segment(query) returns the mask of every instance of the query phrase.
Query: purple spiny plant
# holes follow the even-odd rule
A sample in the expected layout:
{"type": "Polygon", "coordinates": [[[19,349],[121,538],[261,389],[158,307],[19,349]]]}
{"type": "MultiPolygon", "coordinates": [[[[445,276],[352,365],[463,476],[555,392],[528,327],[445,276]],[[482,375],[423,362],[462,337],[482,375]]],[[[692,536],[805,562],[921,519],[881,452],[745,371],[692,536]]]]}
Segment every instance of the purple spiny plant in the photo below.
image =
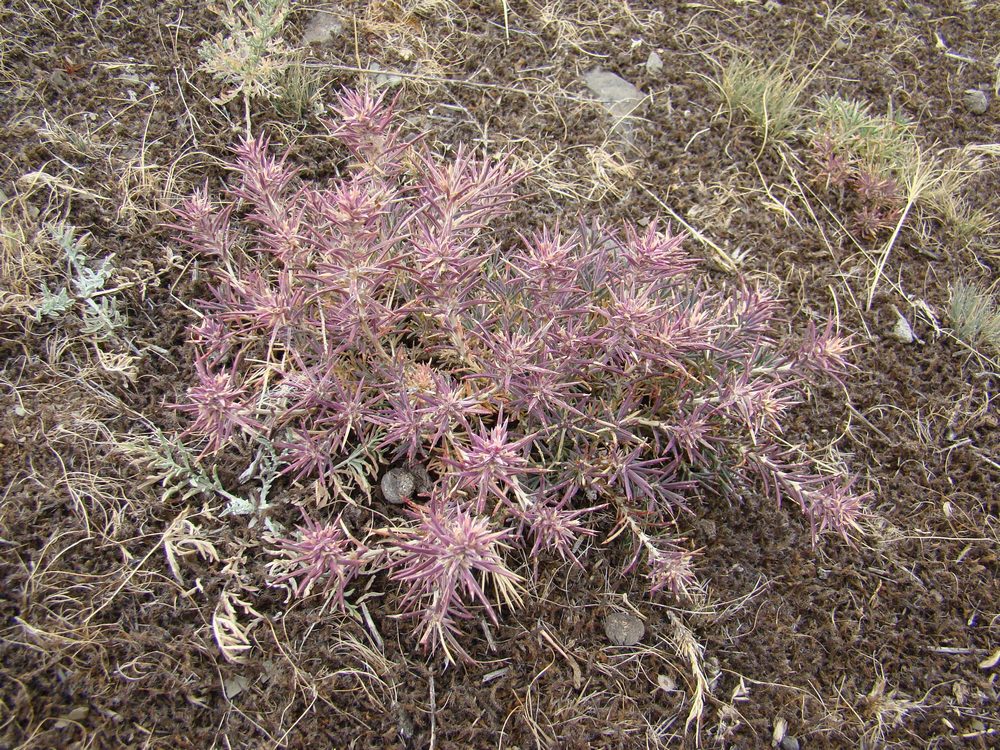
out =
{"type": "Polygon", "coordinates": [[[386,532],[390,539],[387,551],[392,580],[402,584],[405,590],[400,600],[403,615],[418,620],[419,643],[424,646],[441,647],[450,661],[456,655],[469,658],[459,641],[458,620],[473,618],[470,605],[478,603],[493,623],[499,623],[494,602],[514,606],[521,602],[521,578],[507,568],[505,561],[506,540],[513,532],[509,529],[498,529],[490,517],[474,514],[472,510],[454,502],[450,495],[433,494],[426,507],[416,506],[411,515],[413,523],[386,532]]]}
{"type": "Polygon", "coordinates": [[[319,587],[341,608],[349,607],[348,588],[357,577],[383,574],[396,589],[399,612],[415,622],[419,643],[452,659],[466,657],[462,623],[481,614],[497,622],[500,605],[516,606],[530,589],[532,574],[518,575],[518,550],[536,563],[546,553],[583,566],[589,540],[600,534],[625,575],[640,574],[648,591],[684,598],[698,589],[694,554],[673,531],[697,502],[765,496],[798,504],[814,533],[856,534],[865,499],[845,476],[827,476],[783,440],[783,423],[815,377],[843,378],[851,345],[830,326],[809,325],[799,348],[779,345],[779,303],[764,290],[745,284],[715,290],[695,275],[696,262],[683,250],[683,238],[656,224],[616,231],[597,222],[529,231],[513,244],[490,227],[516,200],[517,174],[504,159],[487,163],[463,148],[445,162],[396,127],[391,105],[365,91],[342,96],[329,135],[344,144],[352,162],[328,183],[303,182],[284,158],[273,157],[265,139],[250,139],[237,149],[231,184],[216,205],[205,188],[180,207],[178,228],[186,244],[207,257],[212,292],[192,333],[197,378],[181,408],[193,418],[185,434],[202,442],[203,455],[246,452],[261,439],[272,442],[288,482],[315,482],[316,510],[338,518],[329,524],[308,519],[293,538],[280,541],[275,583],[289,582],[299,596],[319,587]],[[433,488],[395,505],[372,496],[368,480],[403,466],[428,469],[433,488]],[[348,513],[349,518],[390,519],[349,528],[337,510],[374,503],[373,513],[348,513]]]}
{"type": "Polygon", "coordinates": [[[586,525],[584,519],[605,506],[595,506],[587,508],[568,508],[570,496],[565,496],[561,500],[552,498],[543,491],[534,493],[532,501],[517,512],[521,521],[517,530],[518,534],[529,536],[534,540],[528,556],[537,562],[539,554],[544,551],[554,551],[565,560],[569,560],[579,567],[583,567],[573,550],[576,543],[586,537],[595,535],[596,531],[586,525]]]}
{"type": "Polygon", "coordinates": [[[468,447],[458,448],[459,456],[453,459],[445,459],[449,477],[453,478],[459,491],[466,491],[470,502],[477,512],[484,513],[491,495],[498,505],[508,505],[516,508],[520,505],[524,490],[520,480],[529,474],[540,470],[532,468],[527,457],[527,452],[536,436],[532,434],[515,439],[510,436],[507,421],[498,416],[497,423],[491,428],[481,427],[479,432],[468,433],[468,447]]]}
{"type": "Polygon", "coordinates": [[[331,594],[334,606],[342,610],[347,608],[345,597],[348,587],[361,571],[377,558],[365,545],[350,535],[340,518],[327,525],[319,524],[307,516],[299,531],[299,540],[283,540],[278,553],[286,558],[272,565],[277,568],[284,568],[290,571],[276,577],[273,583],[293,582],[293,592],[298,596],[306,596],[317,582],[321,583],[325,591],[331,594]]]}
{"type": "Polygon", "coordinates": [[[833,321],[829,321],[821,333],[813,321],[809,321],[802,343],[793,360],[795,368],[799,369],[804,373],[829,376],[840,382],[850,366],[846,357],[854,347],[847,340],[836,333],[833,321]]]}
{"type": "Polygon", "coordinates": [[[876,239],[880,234],[892,230],[899,220],[900,212],[894,209],[887,210],[871,205],[863,205],[854,213],[853,227],[858,234],[868,239],[876,239]]]}
{"type": "MultiPolygon", "coordinates": [[[[886,164],[862,157],[852,151],[850,139],[836,138],[829,133],[824,132],[814,135],[812,143],[812,162],[814,170],[814,181],[828,190],[835,190],[841,203],[853,216],[852,229],[865,239],[874,240],[884,233],[895,228],[905,202],[892,168],[886,164]]],[[[855,150],[862,150],[855,143],[855,150]]]]}
{"type": "Polygon", "coordinates": [[[824,133],[813,140],[812,147],[812,155],[816,170],[814,174],[815,180],[825,188],[843,189],[849,184],[852,166],[852,160],[843,154],[832,137],[824,133]]]}
{"type": "Polygon", "coordinates": [[[202,455],[218,451],[236,435],[242,432],[253,435],[264,430],[264,425],[252,416],[253,409],[247,402],[248,386],[238,384],[238,362],[231,367],[212,368],[203,360],[197,363],[196,369],[199,380],[198,384],[191,387],[188,392],[189,403],[178,406],[180,410],[194,415],[194,420],[184,434],[202,434],[208,437],[202,455]]]}

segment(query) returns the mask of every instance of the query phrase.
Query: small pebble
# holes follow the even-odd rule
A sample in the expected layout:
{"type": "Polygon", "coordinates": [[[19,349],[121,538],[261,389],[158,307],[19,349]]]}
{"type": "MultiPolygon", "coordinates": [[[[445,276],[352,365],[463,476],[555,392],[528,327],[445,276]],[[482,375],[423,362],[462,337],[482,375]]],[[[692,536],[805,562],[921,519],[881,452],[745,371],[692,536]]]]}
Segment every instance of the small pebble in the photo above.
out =
{"type": "Polygon", "coordinates": [[[251,684],[250,679],[242,675],[234,675],[223,680],[223,691],[226,699],[231,700],[246,690],[251,684]]]}
{"type": "Polygon", "coordinates": [[[656,51],[651,51],[645,64],[645,67],[648,74],[655,76],[662,72],[664,65],[662,58],[656,51]]]}
{"type": "Polygon", "coordinates": [[[343,22],[339,16],[331,12],[322,10],[312,13],[306,24],[301,41],[301,45],[320,44],[328,42],[343,32],[343,22]]]}
{"type": "Polygon", "coordinates": [[[57,720],[53,725],[55,729],[64,729],[70,726],[71,723],[79,723],[85,721],[89,715],[90,711],[89,706],[78,706],[72,710],[66,715],[57,720]]]}
{"type": "Polygon", "coordinates": [[[657,684],[659,688],[665,692],[674,692],[677,688],[676,680],[670,675],[662,674],[657,677],[657,684]]]}
{"type": "Polygon", "coordinates": [[[779,746],[780,750],[800,750],[800,744],[797,738],[791,735],[787,735],[780,740],[779,746]]]}
{"type": "Polygon", "coordinates": [[[388,471],[382,478],[380,485],[383,494],[388,502],[395,504],[401,504],[412,497],[416,486],[416,476],[405,468],[395,468],[388,471]]]}
{"type": "Polygon", "coordinates": [[[399,738],[403,740],[404,744],[408,745],[415,733],[415,726],[412,718],[403,706],[397,703],[394,707],[397,721],[397,730],[399,738]]]}
{"type": "Polygon", "coordinates": [[[625,118],[642,112],[648,103],[646,95],[633,84],[614,73],[600,68],[595,68],[583,75],[584,82],[588,88],[605,106],[614,118],[625,118]]]}
{"type": "Polygon", "coordinates": [[[631,614],[619,612],[612,612],[605,618],[605,632],[607,637],[612,644],[618,646],[633,646],[640,642],[645,632],[645,626],[640,619],[631,614]]]}
{"type": "Polygon", "coordinates": [[[911,326],[904,316],[897,311],[897,320],[891,332],[891,336],[900,342],[908,344],[912,343],[915,339],[911,326]]]}
{"type": "Polygon", "coordinates": [[[985,114],[989,108],[989,100],[987,94],[983,91],[979,89],[967,89],[964,93],[963,101],[966,108],[971,114],[979,115],[985,114]]]}
{"type": "Polygon", "coordinates": [[[707,541],[712,542],[717,538],[717,526],[715,522],[709,519],[701,519],[697,524],[700,531],[707,541]]]}
{"type": "Polygon", "coordinates": [[[64,93],[71,87],[72,83],[70,77],[63,71],[57,69],[49,73],[49,84],[55,89],[57,93],[64,93]]]}
{"type": "Polygon", "coordinates": [[[403,81],[402,77],[392,72],[382,72],[383,68],[376,62],[373,61],[369,66],[369,70],[375,75],[375,86],[381,88],[381,87],[392,88],[401,85],[403,81]]]}

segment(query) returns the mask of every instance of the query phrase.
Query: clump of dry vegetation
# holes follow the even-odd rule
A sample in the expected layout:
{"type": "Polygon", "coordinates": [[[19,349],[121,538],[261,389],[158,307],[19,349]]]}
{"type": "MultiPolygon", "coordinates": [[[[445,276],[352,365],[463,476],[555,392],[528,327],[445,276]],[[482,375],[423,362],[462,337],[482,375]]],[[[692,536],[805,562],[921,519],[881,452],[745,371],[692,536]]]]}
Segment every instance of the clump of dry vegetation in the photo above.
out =
{"type": "Polygon", "coordinates": [[[923,8],[730,2],[355,0],[314,5],[291,0],[100,5],[14,0],[0,9],[0,437],[0,715],[3,747],[295,747],[319,744],[409,747],[912,747],[990,744],[1000,732],[995,716],[998,508],[989,490],[1000,481],[996,400],[998,347],[995,96],[996,10],[990,3],[957,3],[945,16],[923,8]],[[582,74],[598,67],[635,85],[646,99],[626,129],[593,97],[582,74]],[[368,87],[349,123],[333,107],[344,90],[368,87]]]}

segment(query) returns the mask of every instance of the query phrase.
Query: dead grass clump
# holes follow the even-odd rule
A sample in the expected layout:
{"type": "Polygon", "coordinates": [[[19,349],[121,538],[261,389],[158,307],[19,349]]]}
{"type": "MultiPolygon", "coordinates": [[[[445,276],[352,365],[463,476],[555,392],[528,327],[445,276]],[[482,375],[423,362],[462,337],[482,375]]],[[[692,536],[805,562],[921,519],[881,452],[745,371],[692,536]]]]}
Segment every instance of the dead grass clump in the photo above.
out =
{"type": "Polygon", "coordinates": [[[554,2],[547,2],[534,8],[534,14],[542,31],[551,36],[553,47],[557,49],[569,48],[589,55],[587,46],[594,37],[594,31],[593,24],[584,22],[579,19],[571,17],[564,3],[555,0],[554,2]]]}
{"type": "Polygon", "coordinates": [[[355,17],[354,42],[356,62],[359,68],[370,67],[377,86],[397,84],[417,90],[423,96],[432,96],[443,86],[451,71],[462,62],[464,53],[460,45],[462,34],[466,32],[470,20],[462,8],[451,0],[408,0],[400,2],[371,3],[363,14],[355,17]],[[361,37],[374,38],[377,60],[364,61],[360,51],[361,37]],[[387,66],[387,70],[383,73],[381,66],[387,66]]]}
{"type": "Polygon", "coordinates": [[[700,732],[706,697],[711,696],[711,686],[704,669],[704,646],[697,641],[692,630],[675,614],[669,613],[672,629],[670,639],[678,656],[687,661],[691,676],[691,688],[690,707],[685,722],[685,734],[689,729],[691,724],[695,724],[695,734],[696,744],[700,744],[700,732]]]}
{"type": "Polygon", "coordinates": [[[138,229],[141,224],[152,224],[164,218],[169,206],[176,202],[177,182],[176,164],[166,167],[150,162],[148,153],[141,147],[129,157],[109,157],[108,164],[110,170],[118,176],[115,194],[117,205],[115,212],[116,223],[129,232],[138,229]]]}
{"type": "Polygon", "coordinates": [[[871,747],[880,747],[891,730],[902,725],[908,714],[923,710],[923,706],[918,702],[909,699],[895,689],[888,689],[886,679],[880,676],[867,695],[863,697],[859,713],[866,725],[865,738],[871,747]]]}
{"type": "Polygon", "coordinates": [[[638,171],[638,163],[630,160],[622,154],[604,147],[589,147],[586,152],[590,175],[588,175],[589,189],[585,197],[588,202],[599,202],[609,195],[617,198],[623,197],[634,182],[638,171]]]}
{"type": "Polygon", "coordinates": [[[966,146],[946,153],[943,157],[940,179],[924,196],[924,204],[930,214],[937,217],[949,231],[953,239],[965,244],[985,244],[994,237],[999,223],[994,214],[985,208],[973,208],[966,199],[968,182],[988,169],[987,159],[988,153],[975,146],[966,146]]]}
{"type": "Polygon", "coordinates": [[[39,284],[49,268],[49,263],[35,240],[36,227],[28,215],[24,204],[15,200],[0,207],[0,313],[24,311],[30,308],[30,296],[39,289],[39,284]]]}

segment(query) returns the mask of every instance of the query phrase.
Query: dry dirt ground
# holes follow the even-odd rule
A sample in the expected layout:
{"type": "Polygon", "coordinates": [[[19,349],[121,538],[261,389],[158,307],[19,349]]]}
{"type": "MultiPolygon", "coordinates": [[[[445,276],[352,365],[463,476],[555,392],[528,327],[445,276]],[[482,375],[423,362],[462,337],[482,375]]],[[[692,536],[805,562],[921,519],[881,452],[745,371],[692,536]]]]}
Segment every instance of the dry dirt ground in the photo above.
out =
{"type": "MultiPolygon", "coordinates": [[[[199,45],[228,31],[219,6],[167,1],[12,0],[0,12],[0,213],[2,240],[0,483],[0,746],[77,748],[554,747],[995,747],[1000,745],[998,522],[997,351],[960,340],[949,317],[949,289],[962,279],[989,285],[996,277],[999,238],[988,220],[959,232],[929,217],[908,223],[895,239],[867,305],[886,235],[870,241],[853,233],[840,200],[811,183],[808,139],[801,131],[767,142],[742,112],[729,113],[714,80],[738,56],[789,70],[806,112],[819,94],[838,94],[910,117],[928,154],[964,153],[973,163],[962,189],[969,210],[996,210],[1000,104],[1000,5],[996,2],[805,2],[593,0],[401,0],[293,6],[280,35],[288,47],[303,47],[280,96],[222,97],[230,85],[204,69],[199,45]],[[759,502],[699,508],[688,524],[707,594],[696,604],[643,595],[640,582],[619,576],[599,541],[586,553],[586,572],[542,559],[536,599],[488,631],[470,627],[468,648],[479,664],[449,668],[420,652],[374,583],[363,622],[326,615],[316,597],[291,604],[267,582],[261,533],[198,494],[163,496],[159,475],[135,459],[134,448],[155,430],[177,431],[183,417],[166,405],[181,401],[194,375],[186,331],[203,288],[198,265],[165,227],[171,204],[205,181],[218,185],[221,160],[249,123],[291,149],[290,159],[311,179],[332,175],[345,154],[321,135],[316,116],[337,90],[362,83],[376,64],[400,92],[399,111],[442,153],[465,141],[489,154],[507,152],[532,169],[530,202],[506,220],[509,231],[577,214],[638,221],[656,215],[699,232],[688,244],[715,283],[733,275],[721,253],[737,260],[735,273],[769,282],[787,300],[790,330],[835,316],[860,345],[844,389],[830,383],[797,410],[788,438],[850,467],[875,494],[856,548],[830,536],[811,546],[807,523],[792,509],[759,502]],[[99,341],[79,313],[37,314],[42,300],[66,284],[67,259],[52,228],[70,226],[87,237],[91,270],[113,253],[114,270],[97,299],[113,297],[126,321],[114,336],[99,341]],[[642,110],[620,128],[588,91],[581,76],[596,66],[617,73],[648,95],[642,110]],[[631,606],[646,620],[646,637],[635,648],[609,646],[602,625],[606,612],[631,606]],[[316,10],[333,12],[333,32],[316,32],[316,10]],[[899,339],[898,314],[908,322],[915,340],[899,339]]],[[[219,481],[238,493],[240,467],[223,467],[219,481]]]]}

